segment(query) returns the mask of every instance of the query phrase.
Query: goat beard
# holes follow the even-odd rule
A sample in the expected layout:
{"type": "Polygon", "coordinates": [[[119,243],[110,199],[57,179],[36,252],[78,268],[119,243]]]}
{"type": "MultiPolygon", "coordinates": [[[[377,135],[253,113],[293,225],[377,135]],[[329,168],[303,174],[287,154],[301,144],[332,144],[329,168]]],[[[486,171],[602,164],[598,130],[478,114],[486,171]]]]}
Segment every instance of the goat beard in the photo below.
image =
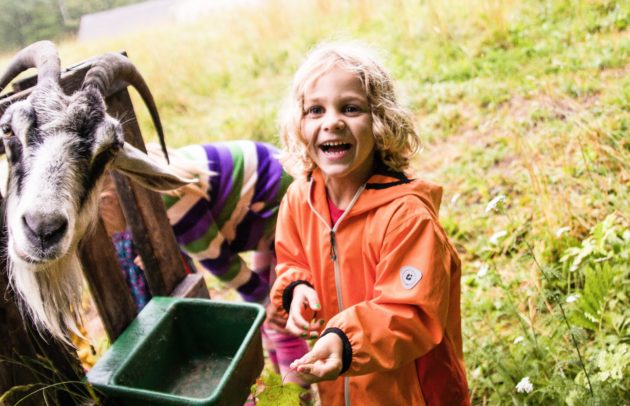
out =
{"type": "Polygon", "coordinates": [[[85,206],[86,210],[78,215],[73,241],[65,254],[57,260],[45,265],[28,266],[23,263],[14,263],[8,255],[7,265],[9,284],[12,290],[16,293],[18,306],[22,315],[30,318],[38,332],[43,336],[47,332],[56,339],[73,347],[67,332],[71,332],[79,337],[86,338],[79,330],[78,324],[81,320],[81,310],[83,287],[82,266],[78,256],[78,241],[86,235],[93,232],[96,223],[98,203],[98,191],[101,187],[102,179],[90,194],[85,206]]]}
{"type": "Polygon", "coordinates": [[[82,294],[82,285],[81,266],[75,250],[71,249],[67,255],[43,269],[37,271],[21,268],[9,261],[8,272],[10,285],[19,297],[18,303],[21,313],[29,316],[40,333],[47,331],[54,337],[67,344],[72,345],[65,331],[69,330],[78,336],[82,336],[77,326],[77,322],[80,317],[80,310],[82,294]]]}

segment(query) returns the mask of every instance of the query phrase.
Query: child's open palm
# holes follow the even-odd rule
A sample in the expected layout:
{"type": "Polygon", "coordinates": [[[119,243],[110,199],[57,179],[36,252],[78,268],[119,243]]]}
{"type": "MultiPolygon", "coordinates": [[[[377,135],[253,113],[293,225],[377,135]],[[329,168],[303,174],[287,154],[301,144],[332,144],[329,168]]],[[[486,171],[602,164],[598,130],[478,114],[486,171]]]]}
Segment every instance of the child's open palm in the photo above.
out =
{"type": "Polygon", "coordinates": [[[304,381],[312,383],[324,380],[332,380],[337,378],[342,368],[342,354],[343,348],[341,340],[336,334],[329,333],[323,336],[316,342],[311,351],[295,361],[290,365],[291,369],[296,371],[304,381]]]}

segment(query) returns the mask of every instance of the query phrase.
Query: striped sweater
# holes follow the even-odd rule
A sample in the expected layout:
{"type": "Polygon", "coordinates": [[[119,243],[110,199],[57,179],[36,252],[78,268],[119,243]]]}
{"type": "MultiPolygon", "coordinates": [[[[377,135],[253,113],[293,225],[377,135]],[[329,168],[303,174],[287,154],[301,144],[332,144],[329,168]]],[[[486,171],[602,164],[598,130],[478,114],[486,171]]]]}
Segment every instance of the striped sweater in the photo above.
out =
{"type": "Polygon", "coordinates": [[[249,141],[230,141],[199,145],[186,146],[178,150],[180,154],[196,162],[207,162],[208,168],[213,174],[207,179],[209,200],[189,193],[178,196],[163,195],[168,217],[179,245],[189,255],[230,287],[236,288],[245,300],[260,302],[266,299],[269,288],[269,269],[262,272],[252,272],[238,254],[248,251],[267,251],[271,249],[279,204],[292,179],[283,170],[277,159],[278,152],[276,148],[268,144],[249,141]]]}

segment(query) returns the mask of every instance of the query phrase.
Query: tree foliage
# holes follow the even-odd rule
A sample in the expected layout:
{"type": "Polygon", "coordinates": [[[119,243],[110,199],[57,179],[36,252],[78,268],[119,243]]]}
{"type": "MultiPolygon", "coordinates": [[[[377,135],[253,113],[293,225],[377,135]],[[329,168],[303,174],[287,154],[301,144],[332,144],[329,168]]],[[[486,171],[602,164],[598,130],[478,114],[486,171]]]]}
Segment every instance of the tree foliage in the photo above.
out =
{"type": "Polygon", "coordinates": [[[101,11],[138,2],[138,0],[11,0],[0,0],[0,39],[0,51],[4,51],[21,48],[35,41],[45,39],[55,40],[61,37],[74,34],[78,30],[80,17],[85,14],[101,11]]]}

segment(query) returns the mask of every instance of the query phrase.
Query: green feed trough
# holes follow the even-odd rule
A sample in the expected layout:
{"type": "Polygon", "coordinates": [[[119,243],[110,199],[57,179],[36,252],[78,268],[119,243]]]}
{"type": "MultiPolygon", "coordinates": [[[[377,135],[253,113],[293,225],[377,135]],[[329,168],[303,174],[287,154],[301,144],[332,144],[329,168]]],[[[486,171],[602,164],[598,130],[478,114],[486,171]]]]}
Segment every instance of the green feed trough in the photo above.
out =
{"type": "Polygon", "coordinates": [[[154,297],[87,375],[88,381],[106,396],[111,403],[117,405],[242,405],[250,392],[250,387],[263,368],[263,359],[260,328],[265,316],[264,307],[254,304],[165,297],[154,297]]]}

